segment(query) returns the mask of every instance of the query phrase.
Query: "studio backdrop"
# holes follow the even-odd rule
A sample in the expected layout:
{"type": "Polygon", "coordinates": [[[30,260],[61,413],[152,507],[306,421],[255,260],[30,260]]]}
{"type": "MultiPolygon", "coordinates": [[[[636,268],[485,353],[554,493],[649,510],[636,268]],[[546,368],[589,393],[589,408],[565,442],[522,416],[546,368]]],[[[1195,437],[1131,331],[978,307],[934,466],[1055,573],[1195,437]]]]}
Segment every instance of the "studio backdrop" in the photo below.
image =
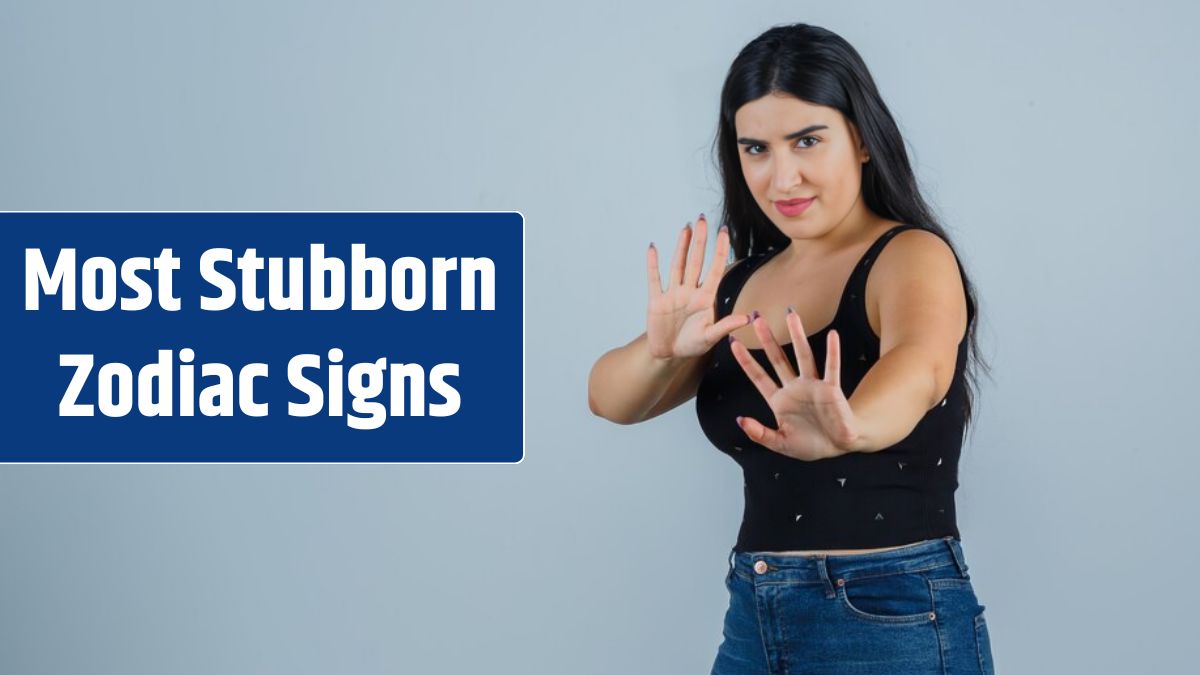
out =
{"type": "MultiPolygon", "coordinates": [[[[5,388],[0,473],[0,673],[15,675],[219,675],[349,673],[706,674],[721,641],[729,554],[743,511],[742,472],[701,433],[693,400],[644,424],[617,425],[590,412],[587,377],[598,357],[646,330],[646,247],[653,241],[666,262],[684,223],[722,211],[715,146],[721,83],[738,49],[770,26],[804,21],[839,33],[859,50],[899,126],[921,188],[950,234],[978,293],[978,341],[988,364],[960,464],[957,517],[976,590],[986,610],[998,673],[1183,673],[1191,667],[1196,456],[1194,439],[1199,223],[1191,202],[1197,180],[1196,5],[1189,3],[812,3],[280,2],[9,1],[0,6],[0,210],[4,211],[5,388]],[[63,241],[103,251],[113,264],[145,255],[147,275],[171,240],[185,276],[211,248],[233,280],[238,257],[254,246],[261,256],[312,258],[317,239],[349,266],[358,232],[369,238],[363,258],[493,260],[497,315],[463,310],[464,285],[446,286],[452,312],[402,315],[397,305],[314,317],[256,319],[242,304],[210,316],[164,309],[87,311],[88,320],[25,311],[24,249],[42,241],[47,279],[63,241]],[[245,421],[213,436],[201,418],[135,427],[136,393],[81,426],[57,414],[70,373],[39,355],[85,338],[127,366],[132,387],[140,368],[252,360],[258,344],[272,372],[250,403],[270,401],[272,427],[245,421]],[[412,401],[390,403],[376,430],[348,428],[347,417],[372,418],[329,378],[398,372],[405,355],[431,366],[455,349],[463,369],[438,373],[472,419],[447,436],[433,415],[454,396],[431,397],[412,418],[412,401]],[[287,360],[303,353],[321,402],[319,419],[287,415],[287,360]],[[420,236],[339,217],[350,214],[500,214],[499,218],[408,222],[420,236]],[[134,216],[98,232],[96,213],[134,216]],[[333,394],[347,405],[329,418],[333,394]]],[[[202,288],[179,286],[180,297],[197,303],[202,288]]],[[[81,406],[102,393],[88,383],[81,406]]]]}

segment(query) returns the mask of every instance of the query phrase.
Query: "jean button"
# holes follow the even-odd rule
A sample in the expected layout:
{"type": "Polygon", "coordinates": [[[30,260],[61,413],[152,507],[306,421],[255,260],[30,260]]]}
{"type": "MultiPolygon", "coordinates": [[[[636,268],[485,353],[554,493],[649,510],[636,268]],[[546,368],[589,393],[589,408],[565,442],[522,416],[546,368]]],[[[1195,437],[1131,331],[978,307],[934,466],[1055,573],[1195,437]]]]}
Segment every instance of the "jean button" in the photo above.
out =
{"type": "Polygon", "coordinates": [[[755,562],[754,569],[757,574],[763,574],[767,571],[768,567],[767,562],[760,560],[755,562]]]}

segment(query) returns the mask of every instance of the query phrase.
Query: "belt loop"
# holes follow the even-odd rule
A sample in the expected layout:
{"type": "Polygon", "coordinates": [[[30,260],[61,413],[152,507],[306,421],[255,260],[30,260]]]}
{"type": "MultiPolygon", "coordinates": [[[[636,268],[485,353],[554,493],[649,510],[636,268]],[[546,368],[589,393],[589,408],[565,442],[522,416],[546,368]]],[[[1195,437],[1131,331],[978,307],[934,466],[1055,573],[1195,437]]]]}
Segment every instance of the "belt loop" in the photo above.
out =
{"type": "Polygon", "coordinates": [[[735,566],[736,547],[732,548],[731,549],[728,560],[729,567],[729,571],[732,572],[735,566]]]}
{"type": "Polygon", "coordinates": [[[821,555],[814,561],[818,569],[821,578],[825,586],[827,598],[831,599],[835,597],[836,593],[830,579],[830,575],[828,565],[827,556],[821,555]]]}
{"type": "Polygon", "coordinates": [[[966,564],[959,545],[953,536],[947,536],[943,538],[949,549],[962,577],[967,579],[968,575],[967,572],[968,568],[966,564]]]}

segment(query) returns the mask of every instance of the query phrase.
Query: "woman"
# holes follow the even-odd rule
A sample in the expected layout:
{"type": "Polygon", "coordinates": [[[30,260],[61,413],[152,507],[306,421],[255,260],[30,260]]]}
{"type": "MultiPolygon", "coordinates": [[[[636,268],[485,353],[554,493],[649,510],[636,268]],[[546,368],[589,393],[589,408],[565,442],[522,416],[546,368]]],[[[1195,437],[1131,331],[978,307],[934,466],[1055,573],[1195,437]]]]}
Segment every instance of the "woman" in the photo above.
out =
{"type": "Polygon", "coordinates": [[[646,333],[597,361],[588,383],[592,412],[624,425],[650,419],[693,398],[704,434],[743,469],[745,511],[725,582],[731,596],[713,674],[802,673],[991,673],[992,661],[987,626],[968,573],[953,509],[960,449],[972,408],[967,379],[968,341],[978,361],[974,332],[975,294],[952,246],[920,194],[898,130],[859,54],[842,38],[822,28],[802,24],[772,28],[746,46],[734,60],[724,84],[716,143],[724,185],[724,224],[716,234],[716,260],[726,261],[732,246],[737,261],[726,267],[715,263],[701,279],[709,225],[703,215],[680,233],[664,292],[655,246],[647,251],[649,306],[646,333]]]}

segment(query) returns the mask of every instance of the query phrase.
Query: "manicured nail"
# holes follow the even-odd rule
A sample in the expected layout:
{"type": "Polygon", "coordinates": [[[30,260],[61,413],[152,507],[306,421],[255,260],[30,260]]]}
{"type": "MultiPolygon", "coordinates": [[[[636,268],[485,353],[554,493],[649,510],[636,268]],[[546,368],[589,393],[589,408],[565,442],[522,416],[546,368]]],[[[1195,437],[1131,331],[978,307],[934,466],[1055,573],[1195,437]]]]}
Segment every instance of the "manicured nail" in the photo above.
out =
{"type": "Polygon", "coordinates": [[[739,427],[743,427],[743,419],[745,419],[741,416],[737,416],[735,419],[739,427]]]}
{"type": "Polygon", "coordinates": [[[730,333],[727,337],[729,342],[731,345],[735,343],[736,342],[736,338],[731,334],[730,333]]]}
{"type": "Polygon", "coordinates": [[[700,213],[699,218],[699,219],[703,220],[706,219],[705,215],[704,213],[700,213]]]}
{"type": "Polygon", "coordinates": [[[789,314],[795,313],[794,307],[791,305],[789,305],[787,309],[789,314]]]}
{"type": "Polygon", "coordinates": [[[750,316],[751,323],[761,316],[757,310],[753,310],[750,316]]]}

